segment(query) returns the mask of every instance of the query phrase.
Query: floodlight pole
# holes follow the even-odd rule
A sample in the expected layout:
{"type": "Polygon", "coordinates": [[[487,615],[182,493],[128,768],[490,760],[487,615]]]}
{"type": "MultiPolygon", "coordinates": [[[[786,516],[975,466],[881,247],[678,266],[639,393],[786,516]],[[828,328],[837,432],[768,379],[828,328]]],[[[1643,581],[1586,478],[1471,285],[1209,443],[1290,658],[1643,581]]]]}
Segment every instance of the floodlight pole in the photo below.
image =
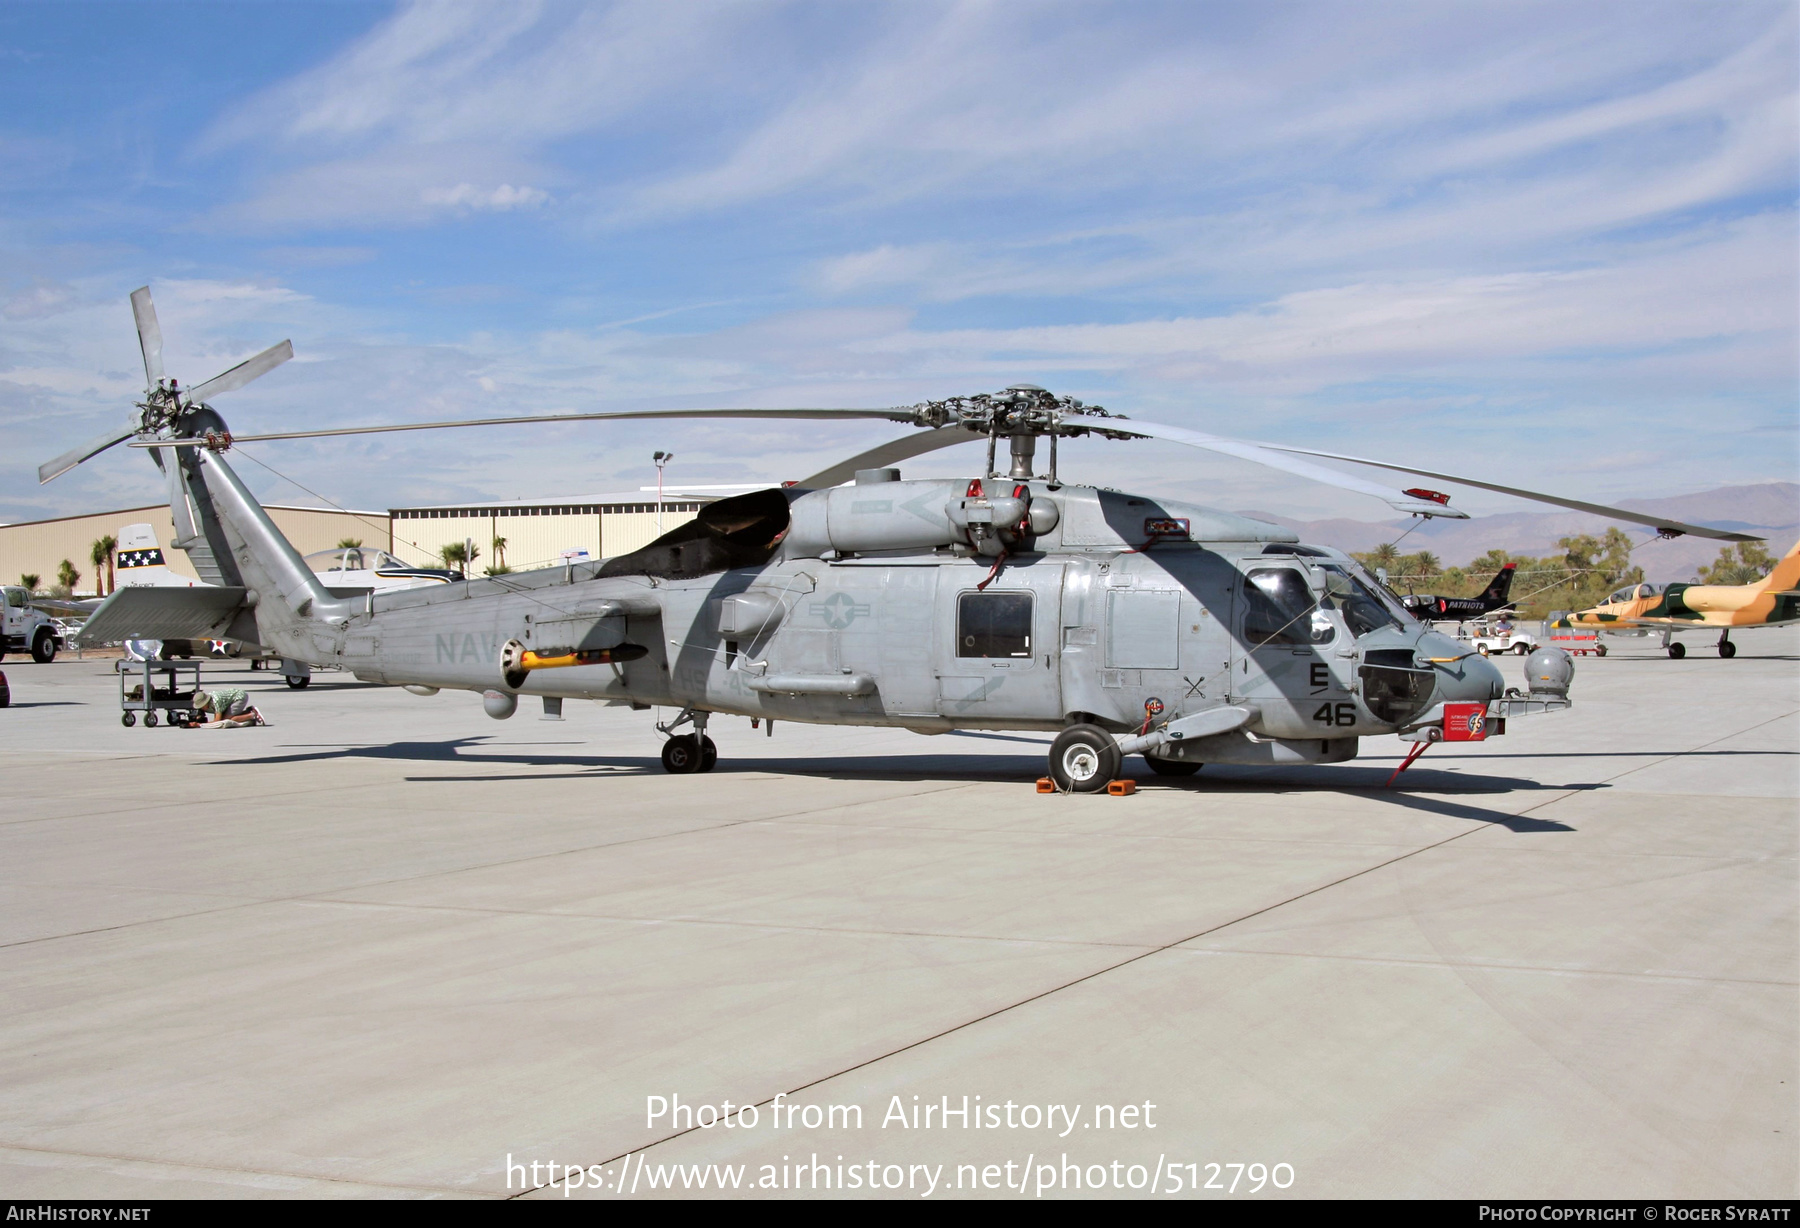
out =
{"type": "Polygon", "coordinates": [[[673,459],[673,454],[661,451],[656,451],[653,458],[658,472],[657,503],[657,530],[659,538],[663,532],[663,525],[664,497],[663,492],[664,468],[669,461],[673,459]]]}

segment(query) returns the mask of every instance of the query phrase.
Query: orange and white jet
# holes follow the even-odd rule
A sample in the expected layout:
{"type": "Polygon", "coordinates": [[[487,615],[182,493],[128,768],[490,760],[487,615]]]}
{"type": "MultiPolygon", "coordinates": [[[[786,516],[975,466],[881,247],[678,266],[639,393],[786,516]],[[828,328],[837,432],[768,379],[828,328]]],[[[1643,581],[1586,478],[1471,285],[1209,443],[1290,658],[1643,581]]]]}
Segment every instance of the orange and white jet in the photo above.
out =
{"type": "Polygon", "coordinates": [[[1736,648],[1728,637],[1733,629],[1779,625],[1800,620],[1800,543],[1796,543],[1765,579],[1739,586],[1680,583],[1634,585],[1623,588],[1595,607],[1571,613],[1552,624],[1557,627],[1600,628],[1661,628],[1664,646],[1673,659],[1685,657],[1685,646],[1672,637],[1679,630],[1719,629],[1718,654],[1725,659],[1735,656],[1736,648]]]}

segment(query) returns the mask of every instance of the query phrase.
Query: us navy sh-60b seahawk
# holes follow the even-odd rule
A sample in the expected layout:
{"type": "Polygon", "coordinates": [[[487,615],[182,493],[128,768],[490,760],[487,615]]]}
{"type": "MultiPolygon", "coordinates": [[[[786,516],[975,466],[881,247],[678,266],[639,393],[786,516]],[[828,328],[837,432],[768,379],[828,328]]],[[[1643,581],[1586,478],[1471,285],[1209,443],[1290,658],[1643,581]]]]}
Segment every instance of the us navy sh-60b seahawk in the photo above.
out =
{"type": "MultiPolygon", "coordinates": [[[[389,594],[329,589],[280,534],[224,458],[233,441],[218,413],[165,378],[147,290],[134,295],[150,389],[128,429],[76,449],[41,469],[44,481],[119,441],[150,449],[168,473],[176,529],[221,579],[219,589],[121,589],[88,620],[85,636],[211,635],[254,640],[285,656],[431,695],[444,688],[478,692],[489,716],[510,717],[521,696],[539,696],[554,711],[566,697],[679,708],[661,757],[669,772],[710,771],[717,756],[705,729],[714,715],[915,729],[1055,730],[1049,773],[1064,790],[1098,790],[1119,772],[1122,756],[1142,753],[1159,773],[1189,775],[1205,763],[1336,763],[1355,756],[1360,736],[1397,733],[1420,744],[1496,731],[1502,717],[1566,708],[1571,660],[1557,649],[1530,658],[1528,692],[1507,691],[1495,666],[1419,623],[1351,558],[1299,543],[1289,530],[1210,508],[1064,483],[1057,474],[1057,441],[1083,435],[1159,439],[1211,449],[1377,496],[1416,515],[1462,517],[1435,491],[1396,491],[1296,458],[1297,449],[1249,443],[1121,417],[1032,386],[897,409],[623,411],[486,421],[689,417],[880,418],[924,428],[792,485],[724,499],[643,549],[619,557],[389,594]],[[894,463],[942,446],[985,440],[988,460],[979,477],[902,481],[894,463]],[[1048,440],[1048,469],[1038,473],[1039,440],[1048,440]]],[[[240,441],[465,425],[445,423],[240,436],[240,441]]],[[[1714,537],[1736,536],[1581,503],[1588,510],[1714,537]]],[[[281,362],[281,346],[243,366],[281,362]]]]}

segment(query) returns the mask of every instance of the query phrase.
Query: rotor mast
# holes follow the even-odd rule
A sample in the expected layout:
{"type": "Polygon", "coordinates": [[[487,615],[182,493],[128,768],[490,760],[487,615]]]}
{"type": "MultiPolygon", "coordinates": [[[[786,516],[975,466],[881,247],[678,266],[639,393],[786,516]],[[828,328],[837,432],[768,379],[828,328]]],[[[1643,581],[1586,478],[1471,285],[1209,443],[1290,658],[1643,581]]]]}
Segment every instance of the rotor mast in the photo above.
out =
{"type": "Polygon", "coordinates": [[[1057,484],[1057,445],[1060,435],[1074,436],[1104,429],[1068,420],[1088,416],[1111,417],[1099,406],[1087,406],[1075,398],[1055,396],[1040,386],[1019,383],[997,393],[926,402],[916,407],[916,421],[923,426],[957,426],[986,435],[988,446],[984,477],[1024,481],[1042,478],[1057,484]],[[1035,473],[1038,437],[1049,437],[1048,474],[1035,473]],[[1002,470],[998,444],[1003,437],[1008,443],[1007,468],[1002,470]]]}

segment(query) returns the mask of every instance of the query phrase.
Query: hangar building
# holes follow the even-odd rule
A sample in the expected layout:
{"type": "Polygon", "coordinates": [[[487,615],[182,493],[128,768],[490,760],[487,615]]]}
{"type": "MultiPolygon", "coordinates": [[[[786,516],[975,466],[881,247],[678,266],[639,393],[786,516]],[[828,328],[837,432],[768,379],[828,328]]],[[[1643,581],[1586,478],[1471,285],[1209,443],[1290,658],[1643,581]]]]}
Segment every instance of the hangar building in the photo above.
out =
{"type": "MultiPolygon", "coordinates": [[[[663,532],[690,520],[713,496],[684,493],[658,503],[640,491],[542,500],[521,500],[393,509],[387,512],[351,511],[280,505],[264,505],[275,525],[303,555],[332,548],[345,539],[356,539],[366,546],[383,547],[412,566],[441,566],[439,551],[445,545],[473,540],[478,552],[474,570],[479,573],[496,561],[495,538],[504,540],[498,558],[515,571],[557,565],[567,553],[583,551],[593,558],[622,554],[641,547],[663,532]]],[[[174,527],[166,504],[153,505],[0,526],[0,579],[13,584],[24,574],[38,575],[41,588],[55,584],[62,559],[68,559],[82,576],[75,587],[77,595],[94,595],[96,578],[90,559],[93,543],[131,523],[151,524],[169,568],[180,575],[195,575],[185,553],[172,547],[174,527]]]]}
{"type": "Polygon", "coordinates": [[[551,500],[524,500],[392,509],[390,551],[412,566],[437,566],[441,547],[473,540],[478,551],[474,570],[479,573],[496,560],[495,539],[504,541],[498,558],[517,572],[560,564],[565,555],[581,551],[594,558],[617,556],[645,546],[662,532],[689,521],[710,498],[684,495],[662,501],[660,519],[656,502],[639,491],[551,500]]]}
{"type": "MultiPolygon", "coordinates": [[[[196,575],[184,551],[170,549],[175,534],[168,505],[158,504],[103,512],[0,526],[0,579],[15,584],[24,573],[40,576],[40,588],[55,584],[62,559],[68,559],[80,574],[75,595],[96,595],[95,569],[90,560],[93,543],[104,536],[118,537],[122,526],[145,522],[153,527],[169,570],[182,575],[196,575]]],[[[272,521],[303,555],[330,548],[346,537],[359,539],[368,545],[384,545],[389,535],[388,513],[274,505],[264,505],[272,521]]]]}

